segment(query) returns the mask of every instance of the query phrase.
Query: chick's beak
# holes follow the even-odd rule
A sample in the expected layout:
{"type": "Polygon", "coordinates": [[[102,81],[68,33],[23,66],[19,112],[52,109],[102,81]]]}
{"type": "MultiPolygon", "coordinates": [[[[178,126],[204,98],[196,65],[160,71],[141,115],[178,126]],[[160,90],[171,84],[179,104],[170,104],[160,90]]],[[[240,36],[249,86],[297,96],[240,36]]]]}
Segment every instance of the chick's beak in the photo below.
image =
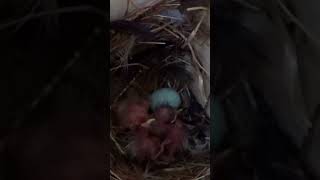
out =
{"type": "Polygon", "coordinates": [[[157,119],[151,118],[153,119],[150,119],[145,122],[141,124],[141,126],[146,128],[150,128],[151,124],[157,119]]]}

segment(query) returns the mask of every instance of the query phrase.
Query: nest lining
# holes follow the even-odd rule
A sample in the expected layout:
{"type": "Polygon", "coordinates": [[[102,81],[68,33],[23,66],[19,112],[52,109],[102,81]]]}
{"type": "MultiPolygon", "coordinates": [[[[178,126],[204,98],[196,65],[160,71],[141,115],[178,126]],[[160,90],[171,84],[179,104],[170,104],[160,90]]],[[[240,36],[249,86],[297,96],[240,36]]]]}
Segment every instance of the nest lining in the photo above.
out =
{"type": "MultiPolygon", "coordinates": [[[[115,27],[110,30],[111,39],[110,56],[110,70],[112,87],[110,92],[111,102],[111,112],[113,108],[120,100],[125,98],[133,92],[146,97],[151,92],[162,87],[170,87],[176,89],[181,95],[183,103],[178,115],[182,116],[190,132],[191,137],[199,135],[196,133],[192,133],[202,128],[209,127],[209,122],[204,110],[200,106],[195,107],[194,103],[195,99],[189,89],[189,85],[196,73],[207,74],[199,61],[190,41],[195,37],[197,33],[201,33],[201,25],[203,18],[196,18],[199,22],[193,23],[191,17],[193,10],[200,11],[202,15],[208,11],[203,5],[189,7],[176,0],[160,0],[150,6],[143,8],[137,9],[126,16],[124,20],[114,23],[115,27]],[[181,12],[181,18],[178,18],[164,14],[163,11],[178,10],[181,12]]],[[[202,139],[194,139],[193,144],[197,144],[190,151],[197,151],[199,141],[204,141],[205,146],[201,152],[186,153],[186,156],[178,159],[175,163],[167,164],[155,164],[152,162],[142,165],[138,165],[130,156],[127,151],[132,135],[129,133],[121,131],[117,124],[116,119],[111,113],[111,126],[110,138],[113,143],[111,153],[111,159],[110,178],[119,180],[140,179],[182,179],[186,180],[197,179],[209,179],[210,166],[208,140],[209,136],[208,132],[204,134],[202,139]]]]}

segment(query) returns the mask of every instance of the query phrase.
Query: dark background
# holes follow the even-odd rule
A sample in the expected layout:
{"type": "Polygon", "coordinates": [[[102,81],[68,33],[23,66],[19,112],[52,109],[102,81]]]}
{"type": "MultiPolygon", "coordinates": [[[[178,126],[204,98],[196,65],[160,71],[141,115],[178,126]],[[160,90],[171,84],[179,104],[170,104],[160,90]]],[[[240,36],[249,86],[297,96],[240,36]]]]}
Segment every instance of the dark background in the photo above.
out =
{"type": "MultiPolygon", "coordinates": [[[[107,89],[107,46],[108,42],[106,30],[107,24],[106,17],[97,14],[95,10],[107,13],[108,8],[107,1],[89,0],[70,0],[66,1],[54,0],[43,1],[39,0],[1,0],[0,5],[0,77],[1,81],[0,96],[0,133],[1,155],[8,176],[11,167],[17,175],[26,168],[15,169],[19,160],[8,158],[21,156],[21,163],[24,157],[32,158],[36,157],[29,154],[24,155],[24,150],[16,151],[17,147],[28,150],[28,146],[33,147],[30,143],[22,144],[26,142],[40,141],[38,137],[45,137],[41,132],[32,134],[33,130],[45,127],[53,128],[51,136],[69,136],[72,127],[78,131],[88,131],[86,137],[101,135],[101,138],[105,133],[104,125],[105,115],[102,107],[106,105],[107,89]],[[60,13],[27,20],[8,27],[4,25],[32,13],[47,12],[59,8],[66,8],[72,6],[87,6],[95,9],[79,12],[60,13]],[[77,61],[63,76],[49,92],[47,96],[41,97],[44,88],[50,86],[57,73],[62,72],[65,65],[74,58],[76,54],[80,54],[77,61]],[[76,119],[80,114],[90,109],[90,113],[78,123],[76,119]],[[99,120],[91,122],[96,129],[90,129],[89,119],[99,119],[99,120]],[[30,105],[37,99],[41,100],[35,108],[30,105]]],[[[21,174],[21,179],[36,179],[36,177],[25,177],[21,174]]],[[[55,144],[51,143],[47,148],[54,149],[55,144]]],[[[101,159],[105,158],[103,153],[101,159]]]]}

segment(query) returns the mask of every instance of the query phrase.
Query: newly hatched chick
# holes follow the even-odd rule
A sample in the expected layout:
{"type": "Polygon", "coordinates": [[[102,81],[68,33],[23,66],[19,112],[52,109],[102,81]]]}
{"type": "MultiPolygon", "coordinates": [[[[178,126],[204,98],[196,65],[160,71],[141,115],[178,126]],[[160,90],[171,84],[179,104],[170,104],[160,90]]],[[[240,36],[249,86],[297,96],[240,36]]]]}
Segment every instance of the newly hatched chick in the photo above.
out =
{"type": "Polygon", "coordinates": [[[123,128],[133,130],[137,128],[143,123],[147,121],[149,117],[148,111],[150,106],[148,101],[144,99],[138,98],[132,98],[123,101],[119,104],[116,110],[116,112],[117,116],[120,121],[121,125],[123,128]]]}
{"type": "Polygon", "coordinates": [[[164,107],[157,108],[154,114],[155,121],[152,122],[150,126],[150,132],[164,140],[168,134],[168,132],[172,127],[171,121],[173,121],[175,116],[175,110],[169,106],[162,106],[164,107]]]}
{"type": "Polygon", "coordinates": [[[175,160],[175,155],[182,150],[184,141],[186,136],[184,127],[182,121],[176,118],[176,109],[179,105],[181,101],[178,93],[174,90],[165,88],[154,92],[151,98],[151,108],[154,112],[154,116],[155,120],[150,119],[148,113],[149,105],[148,101],[137,98],[125,101],[119,105],[117,113],[119,118],[121,121],[123,126],[131,129],[134,136],[134,140],[131,146],[131,151],[133,155],[138,161],[143,162],[149,160],[155,160],[159,159],[167,161],[171,161],[175,160]]]}
{"type": "Polygon", "coordinates": [[[183,149],[183,144],[185,140],[186,136],[186,134],[185,129],[181,120],[180,119],[176,119],[176,114],[175,109],[172,108],[168,106],[164,106],[157,108],[154,114],[156,121],[153,122],[151,126],[151,130],[150,131],[157,136],[161,138],[161,147],[160,151],[161,155],[160,154],[160,159],[167,161],[172,161],[176,158],[174,158],[177,153],[182,151],[183,149]]]}
{"type": "Polygon", "coordinates": [[[173,161],[176,154],[182,151],[183,149],[183,145],[186,139],[186,134],[185,129],[181,120],[177,119],[176,119],[174,123],[172,124],[171,125],[166,138],[163,143],[164,147],[163,157],[167,159],[169,161],[173,161]]]}
{"type": "Polygon", "coordinates": [[[140,162],[143,162],[149,160],[155,160],[157,157],[160,150],[160,139],[157,137],[150,134],[148,129],[140,126],[140,127],[135,130],[135,135],[133,143],[131,147],[131,152],[136,159],[140,162]]]}
{"type": "Polygon", "coordinates": [[[175,109],[171,108],[173,107],[167,106],[163,106],[158,108],[157,108],[155,112],[154,113],[155,119],[158,119],[159,121],[168,123],[173,120],[174,120],[176,114],[175,109]]]}

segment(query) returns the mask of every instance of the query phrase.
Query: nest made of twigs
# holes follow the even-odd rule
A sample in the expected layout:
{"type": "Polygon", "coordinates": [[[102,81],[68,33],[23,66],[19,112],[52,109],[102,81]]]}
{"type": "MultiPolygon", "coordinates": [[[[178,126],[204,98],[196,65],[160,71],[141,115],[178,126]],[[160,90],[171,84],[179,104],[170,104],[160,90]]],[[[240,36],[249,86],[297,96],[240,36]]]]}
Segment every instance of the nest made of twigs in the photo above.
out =
{"type": "MultiPolygon", "coordinates": [[[[199,11],[203,14],[207,12],[207,8],[201,5],[197,6],[189,7],[182,5],[180,1],[176,0],[158,0],[148,6],[143,8],[138,8],[125,16],[123,21],[117,22],[116,27],[110,31],[111,38],[110,57],[110,66],[111,82],[112,86],[110,94],[111,98],[111,113],[114,104],[115,105],[131,91],[138,92],[144,96],[161,87],[171,87],[177,89],[183,99],[183,104],[180,110],[180,115],[187,119],[197,119],[198,123],[204,126],[208,126],[209,121],[204,111],[190,113],[189,107],[192,96],[188,84],[188,79],[192,82],[192,77],[197,75],[193,73],[206,73],[197,57],[197,55],[192,46],[191,41],[201,30],[200,26],[204,18],[195,18],[200,21],[195,23],[184,15],[195,11],[199,11]],[[163,14],[162,11],[179,9],[183,19],[163,14]],[[160,53],[157,49],[161,49],[160,53]]],[[[210,171],[209,156],[209,152],[190,155],[185,156],[174,163],[162,165],[156,165],[151,162],[142,166],[135,163],[128,154],[127,149],[130,143],[131,135],[120,130],[111,114],[111,127],[110,138],[113,143],[111,154],[111,159],[110,178],[120,180],[158,179],[173,180],[209,179],[210,171]]]]}

